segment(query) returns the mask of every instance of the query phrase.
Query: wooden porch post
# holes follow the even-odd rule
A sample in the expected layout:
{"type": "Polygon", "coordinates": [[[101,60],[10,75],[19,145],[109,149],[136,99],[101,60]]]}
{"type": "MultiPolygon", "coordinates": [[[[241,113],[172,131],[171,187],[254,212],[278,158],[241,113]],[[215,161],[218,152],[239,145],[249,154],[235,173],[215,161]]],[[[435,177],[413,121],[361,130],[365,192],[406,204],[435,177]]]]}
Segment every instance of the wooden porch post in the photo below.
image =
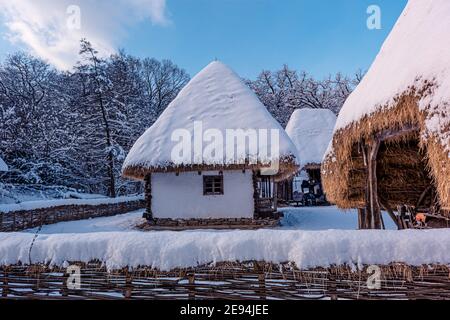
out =
{"type": "Polygon", "coordinates": [[[275,180],[275,178],[273,178],[273,208],[275,212],[277,211],[278,207],[278,184],[275,180]]]}
{"type": "Polygon", "coordinates": [[[258,180],[257,173],[254,169],[252,172],[253,191],[254,209],[254,219],[258,219],[259,217],[259,199],[258,180]]]}
{"type": "Polygon", "coordinates": [[[146,210],[143,217],[148,220],[153,220],[153,216],[151,208],[152,201],[151,186],[151,174],[147,174],[144,179],[145,185],[144,190],[145,188],[145,196],[146,210]]]}

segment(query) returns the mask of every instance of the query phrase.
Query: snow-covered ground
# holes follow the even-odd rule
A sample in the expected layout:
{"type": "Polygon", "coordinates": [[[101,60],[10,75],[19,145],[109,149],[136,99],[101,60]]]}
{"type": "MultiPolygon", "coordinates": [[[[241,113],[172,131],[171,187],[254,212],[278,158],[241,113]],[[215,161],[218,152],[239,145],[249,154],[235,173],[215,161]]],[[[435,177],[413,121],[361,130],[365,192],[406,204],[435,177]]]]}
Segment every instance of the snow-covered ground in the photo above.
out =
{"type": "MultiPolygon", "coordinates": [[[[342,211],[333,206],[327,207],[316,207],[294,208],[282,208],[279,210],[284,213],[285,217],[282,221],[282,229],[320,230],[336,229],[345,230],[355,230],[358,225],[358,220],[356,210],[352,210],[342,211]]],[[[397,230],[397,228],[387,213],[383,213],[383,219],[387,230],[397,230]]]]}
{"type": "MultiPolygon", "coordinates": [[[[278,230],[355,230],[357,226],[357,218],[355,210],[341,211],[334,207],[307,207],[305,208],[282,208],[280,209],[285,215],[278,230]]],[[[135,226],[145,221],[142,217],[144,210],[139,210],[126,214],[85,220],[66,222],[43,226],[39,234],[81,233],[128,231],[134,230],[135,226]]],[[[387,229],[396,230],[396,228],[388,216],[384,216],[387,229]]],[[[37,229],[31,229],[26,231],[34,233],[37,229]]],[[[203,232],[197,230],[187,232],[203,232]]]]}
{"type": "MultiPolygon", "coordinates": [[[[126,231],[133,230],[135,226],[146,221],[142,217],[144,210],[140,210],[125,214],[108,217],[104,217],[82,220],[66,222],[62,222],[50,225],[43,226],[39,234],[58,234],[81,233],[109,232],[126,231]]],[[[35,233],[37,229],[33,228],[23,232],[35,233]]]]}
{"type": "MultiPolygon", "coordinates": [[[[146,265],[165,270],[169,270],[178,267],[187,267],[223,261],[238,261],[261,260],[277,263],[294,262],[301,268],[347,264],[353,265],[370,264],[385,264],[393,262],[402,262],[414,265],[438,263],[450,264],[450,233],[448,229],[438,230],[408,230],[404,231],[388,230],[354,230],[356,223],[356,213],[342,213],[332,206],[321,208],[285,208],[286,217],[281,228],[250,231],[246,230],[193,230],[181,232],[166,231],[142,232],[134,229],[134,226],[142,221],[142,210],[118,216],[62,223],[43,227],[31,250],[31,263],[46,262],[56,265],[63,265],[68,261],[89,261],[95,259],[102,260],[109,269],[146,265]]],[[[0,233],[0,264],[29,263],[29,252],[36,228],[22,232],[10,233],[0,233]]]]}

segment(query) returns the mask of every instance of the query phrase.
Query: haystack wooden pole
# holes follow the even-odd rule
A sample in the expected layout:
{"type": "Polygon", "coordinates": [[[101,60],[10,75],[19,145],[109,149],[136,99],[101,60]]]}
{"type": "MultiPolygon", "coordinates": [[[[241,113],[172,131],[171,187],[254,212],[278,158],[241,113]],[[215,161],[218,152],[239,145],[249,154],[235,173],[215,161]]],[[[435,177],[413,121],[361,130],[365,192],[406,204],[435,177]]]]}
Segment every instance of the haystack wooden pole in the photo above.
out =
{"type": "Polygon", "coordinates": [[[393,221],[396,225],[399,231],[400,230],[402,229],[402,226],[400,222],[398,217],[395,214],[392,208],[389,206],[388,201],[381,197],[379,197],[379,201],[384,210],[386,210],[393,221]]]}
{"type": "MultiPolygon", "coordinates": [[[[425,198],[428,192],[432,191],[432,185],[431,185],[429,186],[424,190],[420,196],[418,202],[417,200],[416,208],[418,208],[422,203],[422,202],[425,198]]],[[[432,195],[431,196],[432,198],[432,195]]]]}
{"type": "Polygon", "coordinates": [[[409,124],[400,129],[390,129],[380,132],[367,141],[361,141],[364,160],[367,170],[367,175],[368,177],[366,189],[366,228],[375,229],[381,229],[383,226],[378,190],[377,171],[377,158],[381,143],[386,140],[400,137],[418,130],[416,125],[409,124]]]}
{"type": "Polygon", "coordinates": [[[372,215],[372,219],[370,227],[373,229],[382,229],[381,214],[381,210],[378,198],[377,168],[377,157],[381,142],[378,138],[369,141],[368,164],[368,175],[370,210],[372,215]]]}
{"type": "Polygon", "coordinates": [[[365,209],[363,208],[358,208],[358,228],[361,229],[365,229],[365,209]]]}
{"type": "MultiPolygon", "coordinates": [[[[372,212],[370,204],[370,187],[369,180],[367,180],[365,192],[365,203],[366,205],[364,209],[364,219],[362,222],[362,229],[370,229],[372,224],[372,212]]],[[[368,170],[369,165],[368,154],[368,147],[365,141],[361,141],[360,143],[365,167],[366,167],[366,173],[368,177],[368,173],[369,169],[368,170]]]]}

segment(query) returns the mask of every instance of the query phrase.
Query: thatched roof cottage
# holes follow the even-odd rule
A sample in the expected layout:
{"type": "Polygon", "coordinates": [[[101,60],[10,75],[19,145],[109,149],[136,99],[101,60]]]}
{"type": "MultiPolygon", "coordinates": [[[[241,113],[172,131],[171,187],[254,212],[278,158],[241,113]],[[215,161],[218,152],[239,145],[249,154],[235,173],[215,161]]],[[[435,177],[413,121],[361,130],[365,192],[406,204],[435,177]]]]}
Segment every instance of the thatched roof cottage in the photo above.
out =
{"type": "Polygon", "coordinates": [[[362,228],[382,228],[380,209],[388,210],[395,221],[407,211],[444,218],[450,216],[450,21],[450,0],[410,0],[370,69],[360,84],[347,100],[338,117],[333,139],[322,166],[322,175],[327,198],[342,208],[360,208],[362,228]]]}
{"type": "Polygon", "coordinates": [[[147,219],[185,219],[258,218],[262,217],[261,200],[269,198],[267,187],[274,186],[273,181],[289,178],[298,170],[298,162],[294,145],[278,122],[274,119],[252,91],[243,83],[239,76],[222,63],[215,60],[191,80],[151,127],[134,144],[123,165],[123,176],[146,181],[147,205],[147,219]]]}
{"type": "Polygon", "coordinates": [[[304,192],[305,183],[311,185],[306,189],[312,189],[309,191],[320,197],[322,193],[320,169],[323,157],[332,138],[333,134],[333,130],[336,123],[336,116],[330,109],[322,109],[302,108],[294,111],[286,127],[286,132],[293,142],[298,151],[298,156],[301,161],[301,171],[293,178],[281,184],[279,188],[280,196],[289,202],[294,199],[294,192],[304,192]],[[304,178],[309,180],[307,183],[304,178]]]}

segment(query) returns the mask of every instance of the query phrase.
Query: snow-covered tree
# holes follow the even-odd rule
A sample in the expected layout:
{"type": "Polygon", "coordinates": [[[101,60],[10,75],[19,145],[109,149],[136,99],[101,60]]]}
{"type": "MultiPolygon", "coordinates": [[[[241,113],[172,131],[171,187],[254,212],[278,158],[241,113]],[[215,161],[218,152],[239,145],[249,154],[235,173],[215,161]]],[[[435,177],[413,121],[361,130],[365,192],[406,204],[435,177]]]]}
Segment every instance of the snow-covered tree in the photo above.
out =
{"type": "Polygon", "coordinates": [[[19,53],[8,57],[0,67],[0,149],[7,159],[18,181],[29,183],[54,183],[54,176],[65,169],[59,164],[59,158],[55,153],[63,145],[62,141],[66,138],[66,133],[63,129],[64,115],[65,111],[59,95],[60,75],[46,63],[23,53],[19,53]]]}
{"type": "Polygon", "coordinates": [[[286,64],[280,70],[272,71],[263,70],[254,81],[247,80],[247,84],[250,86],[272,114],[283,126],[285,126],[294,110],[298,108],[322,108],[329,109],[336,113],[338,113],[346,99],[362,77],[360,71],[353,80],[339,73],[334,76],[330,76],[320,81],[315,79],[304,71],[300,72],[290,69],[286,64]]]}
{"type": "Polygon", "coordinates": [[[186,72],[167,60],[161,62],[153,59],[139,59],[121,52],[106,58],[100,58],[96,51],[88,41],[81,41],[80,61],[75,67],[73,72],[59,72],[43,61],[23,53],[18,53],[7,58],[0,66],[0,152],[8,162],[12,170],[8,175],[8,183],[23,184],[67,186],[85,192],[103,193],[113,197],[119,194],[139,191],[140,185],[121,179],[121,167],[125,156],[135,141],[156,119],[178,93],[190,78],[186,72]]]}

